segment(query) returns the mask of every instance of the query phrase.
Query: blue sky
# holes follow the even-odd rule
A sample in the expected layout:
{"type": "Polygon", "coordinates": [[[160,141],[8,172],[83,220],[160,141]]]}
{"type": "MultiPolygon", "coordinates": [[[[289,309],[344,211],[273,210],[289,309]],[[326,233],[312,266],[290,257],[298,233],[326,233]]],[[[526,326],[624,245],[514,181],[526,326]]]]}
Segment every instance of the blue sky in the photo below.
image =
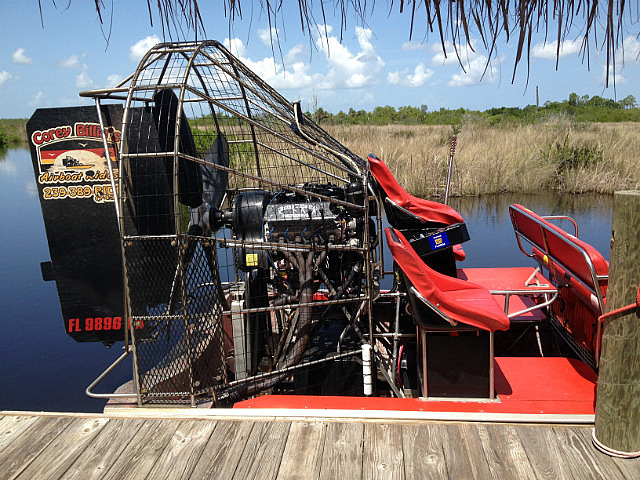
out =
{"type": "MultiPolygon", "coordinates": [[[[628,95],[640,96],[635,78],[640,75],[640,42],[631,35],[624,37],[624,67],[621,50],[618,54],[616,92],[611,85],[605,90],[605,54],[591,49],[590,70],[579,52],[580,41],[569,40],[562,45],[559,68],[555,69],[555,42],[544,43],[542,36],[533,40],[529,86],[525,88],[527,76],[526,60],[519,65],[515,82],[511,83],[516,46],[500,44],[490,66],[482,77],[486,62],[486,52],[479,48],[474,52],[465,45],[460,46],[466,71],[462,69],[454,55],[444,58],[437,33],[424,38],[424,26],[417,21],[412,42],[409,38],[409,14],[398,14],[397,7],[389,16],[382,5],[364,27],[350,19],[340,44],[339,18],[327,16],[327,36],[301,32],[296,2],[286,2],[281,16],[287,27],[277,24],[281,50],[276,49],[275,59],[269,43],[268,22],[256,5],[251,16],[251,2],[245,2],[244,19],[237,22],[231,32],[217,0],[201,0],[202,13],[208,38],[221,41],[289,100],[302,100],[303,107],[311,109],[314,104],[332,112],[352,108],[370,110],[379,105],[427,105],[429,109],[452,108],[486,109],[491,107],[535,104],[538,85],[541,103],[566,99],[571,92],[622,99],[628,95]]],[[[162,29],[156,14],[153,28],[149,23],[146,1],[117,2],[109,44],[103,38],[109,22],[101,29],[92,2],[76,0],[65,10],[66,1],[58,1],[58,10],[47,0],[43,0],[44,29],[42,25],[36,1],[3,0],[0,21],[0,118],[29,117],[36,108],[77,105],[89,102],[78,97],[78,91],[111,86],[132,72],[146,49],[162,39],[162,29]]],[[[471,35],[474,41],[480,46],[479,37],[471,35]]]]}

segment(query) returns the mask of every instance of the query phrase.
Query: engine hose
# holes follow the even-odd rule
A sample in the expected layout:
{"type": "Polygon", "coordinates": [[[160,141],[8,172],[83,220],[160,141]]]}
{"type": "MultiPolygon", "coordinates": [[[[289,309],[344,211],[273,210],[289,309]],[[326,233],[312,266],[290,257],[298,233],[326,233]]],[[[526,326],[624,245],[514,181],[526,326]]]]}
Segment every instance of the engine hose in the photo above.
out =
{"type": "Polygon", "coordinates": [[[353,282],[356,276],[359,272],[361,268],[361,263],[354,264],[354,266],[346,280],[343,285],[342,285],[336,289],[336,293],[335,300],[340,299],[353,282]]]}
{"type": "MultiPolygon", "coordinates": [[[[300,282],[299,303],[308,305],[299,307],[299,316],[295,333],[296,339],[282,363],[278,365],[278,369],[285,369],[298,363],[302,357],[309,341],[312,323],[312,308],[309,304],[313,301],[313,252],[309,252],[305,259],[303,251],[295,254],[295,263],[289,258],[290,263],[297,265],[300,282]]],[[[221,391],[217,396],[217,400],[233,402],[244,396],[249,396],[272,387],[286,378],[290,373],[284,372],[279,375],[274,375],[266,379],[255,377],[242,384],[238,384],[221,391]]],[[[284,251],[286,257],[294,257],[292,253],[284,251]]]]}

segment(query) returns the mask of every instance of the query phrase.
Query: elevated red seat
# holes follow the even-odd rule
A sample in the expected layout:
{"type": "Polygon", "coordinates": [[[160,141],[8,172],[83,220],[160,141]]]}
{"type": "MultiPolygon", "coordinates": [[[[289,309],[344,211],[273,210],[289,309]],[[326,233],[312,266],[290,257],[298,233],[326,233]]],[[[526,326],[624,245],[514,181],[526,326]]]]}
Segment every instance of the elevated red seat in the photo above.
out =
{"type": "Polygon", "coordinates": [[[524,254],[534,259],[549,272],[549,278],[558,286],[562,301],[555,304],[553,310],[566,339],[576,351],[581,353],[582,358],[596,368],[599,361],[601,334],[601,324],[597,319],[605,310],[609,265],[608,261],[592,246],[577,238],[577,225],[575,235],[572,235],[550,222],[553,217],[543,217],[520,205],[515,204],[510,207],[510,214],[519,247],[524,254]],[[525,248],[522,239],[529,244],[531,248],[525,248]]]}
{"type": "Polygon", "coordinates": [[[390,224],[395,228],[418,228],[430,224],[453,225],[464,221],[461,215],[451,207],[443,204],[412,196],[402,188],[384,162],[372,154],[368,154],[368,160],[371,173],[384,193],[385,197],[385,210],[390,224]]]}
{"type": "MultiPolygon", "coordinates": [[[[385,231],[388,246],[396,262],[415,290],[414,294],[421,296],[420,300],[452,326],[460,323],[486,331],[507,330],[510,325],[507,315],[488,290],[481,286],[467,281],[441,274],[427,266],[421,259],[400,231],[388,227],[385,231]]],[[[414,320],[421,328],[429,328],[433,327],[416,313],[414,320]]]]}
{"type": "Polygon", "coordinates": [[[609,263],[597,249],[567,232],[536,213],[518,204],[510,206],[510,215],[521,250],[528,256],[535,258],[548,269],[559,285],[566,285],[573,289],[588,304],[601,313],[604,309],[609,267],[609,263]],[[532,245],[531,253],[525,252],[520,239],[524,239],[532,245]]]}

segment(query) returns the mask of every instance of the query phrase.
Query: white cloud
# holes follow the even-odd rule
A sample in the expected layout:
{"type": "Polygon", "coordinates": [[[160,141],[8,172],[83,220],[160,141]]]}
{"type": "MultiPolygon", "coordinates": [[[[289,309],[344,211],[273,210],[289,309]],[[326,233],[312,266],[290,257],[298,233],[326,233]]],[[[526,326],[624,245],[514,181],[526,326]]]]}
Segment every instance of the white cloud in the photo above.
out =
{"type": "Polygon", "coordinates": [[[492,63],[487,64],[488,58],[482,54],[475,54],[472,58],[465,60],[463,63],[465,70],[455,74],[453,74],[447,86],[467,86],[479,84],[483,81],[486,82],[491,83],[497,80],[498,76],[497,70],[492,63]]]}
{"type": "Polygon", "coordinates": [[[533,57],[551,60],[556,60],[557,56],[562,57],[574,54],[580,51],[581,42],[577,40],[570,40],[561,42],[559,52],[558,49],[558,41],[556,40],[549,43],[544,42],[534,45],[532,52],[533,57]]]}
{"type": "Polygon", "coordinates": [[[451,42],[445,42],[445,51],[442,50],[442,46],[439,44],[435,44],[431,45],[430,50],[435,53],[431,60],[432,64],[437,65],[458,65],[461,63],[469,62],[479,55],[473,48],[473,44],[457,44],[454,49],[454,44],[451,42]]]}
{"type": "Polygon", "coordinates": [[[433,56],[431,60],[433,64],[440,65],[453,65],[459,63],[457,56],[454,52],[450,52],[445,56],[444,52],[440,51],[433,56]]]}
{"type": "Polygon", "coordinates": [[[85,64],[83,64],[82,71],[76,76],[76,80],[75,84],[77,88],[86,89],[91,87],[95,84],[88,74],[88,66],[85,64]]]}
{"type": "Polygon", "coordinates": [[[402,44],[401,49],[403,51],[409,51],[422,50],[426,48],[426,45],[414,40],[410,41],[409,41],[402,44]]]}
{"type": "MultiPolygon", "coordinates": [[[[297,44],[284,54],[284,63],[276,60],[271,56],[256,60],[249,58],[244,43],[238,38],[226,38],[223,43],[230,51],[266,82],[277,89],[304,89],[312,86],[317,90],[341,88],[358,88],[374,83],[384,64],[380,56],[378,56],[371,42],[372,33],[370,29],[359,28],[355,30],[359,48],[358,53],[353,53],[335,37],[330,35],[332,26],[318,25],[317,30],[316,45],[326,59],[328,71],[324,74],[311,72],[311,66],[305,57],[307,50],[303,44],[297,44]],[[325,36],[325,30],[329,35],[325,36]]],[[[260,31],[263,40],[268,40],[269,30],[260,31]]]]}
{"type": "Polygon", "coordinates": [[[74,69],[80,69],[82,68],[82,64],[80,63],[80,59],[79,55],[76,54],[62,60],[59,64],[59,66],[63,68],[74,69]]]}
{"type": "Polygon", "coordinates": [[[273,39],[274,45],[277,41],[278,35],[278,30],[273,27],[269,29],[259,29],[257,32],[260,39],[265,46],[271,47],[272,41],[273,39]]]}
{"type": "Polygon", "coordinates": [[[285,56],[285,64],[295,63],[295,62],[303,60],[307,53],[306,47],[302,44],[297,44],[288,51],[285,56]]]}
{"type": "Polygon", "coordinates": [[[402,85],[410,87],[421,87],[426,83],[428,79],[432,77],[434,72],[421,63],[415,67],[412,74],[408,74],[408,69],[401,71],[390,72],[387,77],[387,83],[394,85],[402,85]]]}
{"type": "MultiPolygon", "coordinates": [[[[316,87],[321,89],[342,88],[360,88],[375,83],[379,72],[385,64],[381,57],[376,52],[371,42],[372,30],[360,27],[356,27],[355,31],[360,49],[357,54],[352,54],[345,45],[340,43],[337,37],[320,35],[316,40],[316,47],[325,55],[329,68],[323,79],[316,87]]],[[[320,33],[324,31],[323,26],[318,27],[320,33]]]]}
{"type": "MultiPolygon", "coordinates": [[[[615,67],[615,72],[613,64],[609,65],[608,79],[608,83],[610,86],[615,85],[621,85],[629,82],[628,80],[622,73],[623,68],[621,63],[617,63],[615,67]]],[[[607,76],[606,64],[602,71],[602,79],[603,83],[607,76]]]]}
{"type": "Polygon", "coordinates": [[[124,78],[122,75],[118,74],[112,74],[108,76],[107,76],[105,88],[110,88],[115,86],[123,80],[124,78]]]}
{"type": "Polygon", "coordinates": [[[80,61],[86,54],[81,55],[75,54],[64,59],[58,63],[58,67],[79,71],[75,78],[75,87],[82,89],[87,89],[93,87],[95,84],[88,73],[89,67],[86,63],[80,61]]]}
{"type": "Polygon", "coordinates": [[[388,83],[392,85],[397,85],[401,84],[402,80],[402,79],[401,75],[406,74],[407,70],[406,69],[403,71],[399,71],[389,72],[387,76],[387,83],[388,83]]]}
{"type": "MultiPolygon", "coordinates": [[[[494,64],[497,60],[499,64],[503,59],[494,59],[489,63],[486,55],[480,53],[472,48],[475,42],[472,38],[470,43],[454,45],[452,42],[445,42],[446,57],[440,44],[434,44],[430,46],[430,50],[435,53],[431,60],[432,64],[443,66],[454,66],[458,71],[452,75],[447,85],[453,87],[474,85],[484,82],[490,83],[496,81],[498,77],[498,71],[494,64]]],[[[416,81],[421,77],[417,71],[414,75],[416,81]]],[[[423,72],[423,77],[427,72],[423,72]]]]}
{"type": "Polygon", "coordinates": [[[32,65],[33,61],[32,58],[25,55],[25,48],[21,47],[20,46],[12,55],[12,59],[14,63],[22,64],[27,65],[32,65]]]}
{"type": "Polygon", "coordinates": [[[29,103],[29,106],[33,108],[41,106],[41,104],[44,98],[44,95],[42,91],[38,91],[37,93],[29,103]]]}
{"type": "Polygon", "coordinates": [[[0,86],[4,84],[7,81],[12,78],[12,74],[4,70],[0,72],[0,86]]]}
{"type": "Polygon", "coordinates": [[[616,52],[616,64],[621,66],[623,65],[636,64],[640,62],[640,42],[633,36],[627,36],[623,41],[622,45],[618,49],[616,52]]]}
{"type": "Polygon", "coordinates": [[[130,53],[129,57],[130,61],[135,62],[139,62],[150,49],[158,43],[160,43],[160,38],[156,35],[148,36],[142,39],[130,47],[130,53]]]}
{"type": "Polygon", "coordinates": [[[247,52],[244,44],[241,39],[235,38],[230,39],[226,37],[222,44],[234,55],[238,57],[245,57],[247,52]]]}
{"type": "Polygon", "coordinates": [[[296,45],[285,54],[285,68],[281,62],[277,62],[273,57],[266,57],[260,60],[253,60],[246,56],[246,48],[241,40],[237,38],[230,39],[226,38],[223,43],[227,49],[238,58],[268,84],[277,89],[286,89],[303,88],[311,86],[314,82],[319,80],[316,76],[312,76],[309,72],[310,66],[302,61],[295,60],[303,55],[304,49],[303,45],[296,45]]]}
{"type": "Polygon", "coordinates": [[[420,63],[415,67],[413,75],[408,75],[407,80],[410,86],[415,87],[419,87],[424,85],[429,78],[431,78],[434,72],[430,69],[426,68],[424,64],[420,63]]]}

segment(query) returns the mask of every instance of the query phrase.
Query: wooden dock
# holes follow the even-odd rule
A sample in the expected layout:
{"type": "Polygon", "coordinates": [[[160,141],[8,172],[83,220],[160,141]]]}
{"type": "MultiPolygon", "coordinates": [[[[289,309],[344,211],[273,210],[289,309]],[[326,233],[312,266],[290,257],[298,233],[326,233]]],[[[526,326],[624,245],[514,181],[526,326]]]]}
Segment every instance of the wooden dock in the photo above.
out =
{"type": "Polygon", "coordinates": [[[23,412],[0,412],[0,478],[5,479],[90,479],[94,478],[177,479],[332,479],[478,479],[640,479],[640,459],[626,460],[609,457],[597,451],[591,444],[591,426],[413,422],[252,419],[232,420],[205,418],[179,419],[120,418],[86,414],[43,414],[23,412]]]}

